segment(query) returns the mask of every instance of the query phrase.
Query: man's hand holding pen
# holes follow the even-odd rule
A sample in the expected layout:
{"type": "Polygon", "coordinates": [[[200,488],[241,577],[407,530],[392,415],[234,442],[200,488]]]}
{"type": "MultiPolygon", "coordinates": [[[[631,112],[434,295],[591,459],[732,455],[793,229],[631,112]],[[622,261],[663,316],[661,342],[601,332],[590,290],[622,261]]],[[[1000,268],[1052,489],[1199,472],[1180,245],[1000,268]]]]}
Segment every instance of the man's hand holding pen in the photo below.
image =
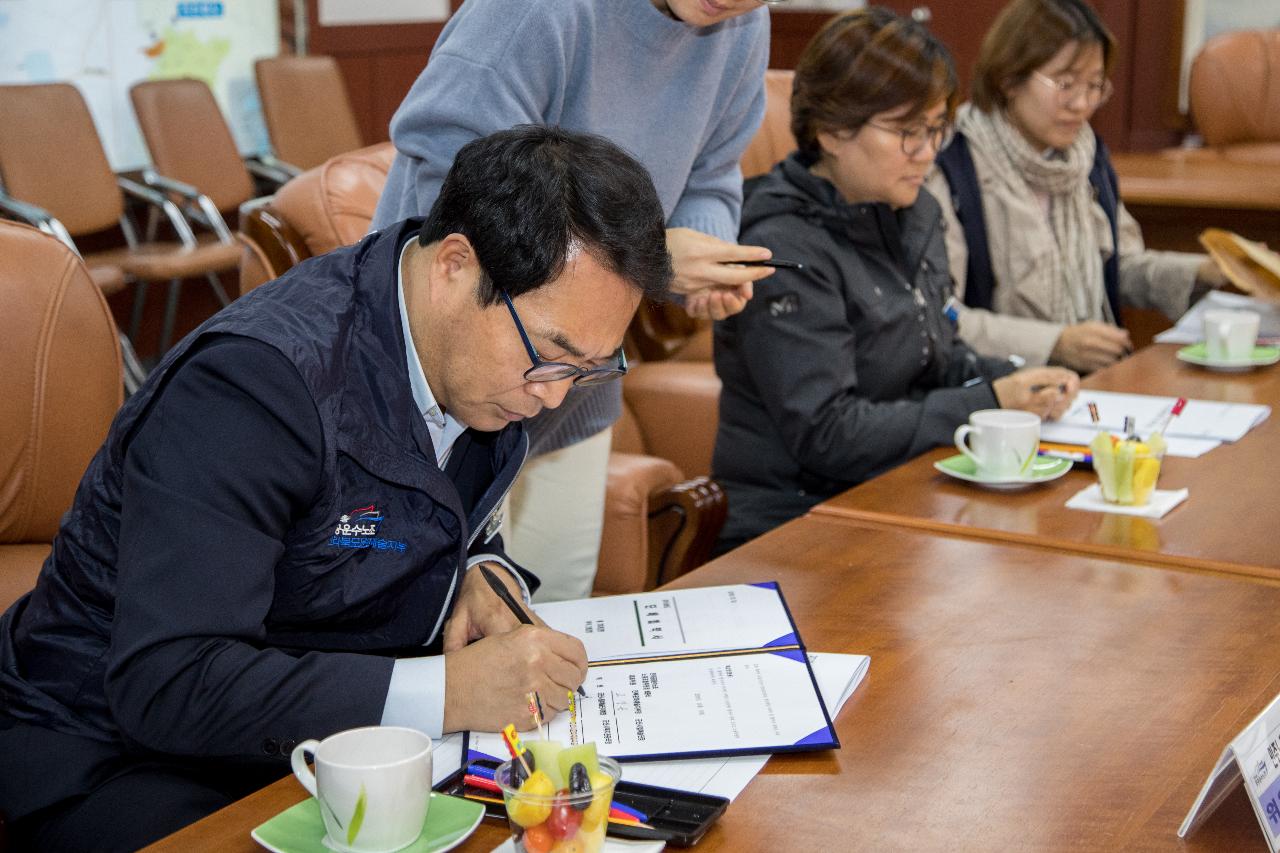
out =
{"type": "MultiPolygon", "coordinates": [[[[547,627],[535,614],[525,613],[534,623],[524,625],[489,586],[478,565],[465,574],[455,607],[443,630],[446,674],[445,732],[466,729],[495,731],[515,719],[523,730],[534,726],[528,707],[528,693],[539,693],[547,721],[569,706],[569,693],[579,687],[586,677],[587,663],[586,651],[579,639],[547,627]]],[[[504,568],[491,572],[518,601],[519,588],[504,568]]]]}

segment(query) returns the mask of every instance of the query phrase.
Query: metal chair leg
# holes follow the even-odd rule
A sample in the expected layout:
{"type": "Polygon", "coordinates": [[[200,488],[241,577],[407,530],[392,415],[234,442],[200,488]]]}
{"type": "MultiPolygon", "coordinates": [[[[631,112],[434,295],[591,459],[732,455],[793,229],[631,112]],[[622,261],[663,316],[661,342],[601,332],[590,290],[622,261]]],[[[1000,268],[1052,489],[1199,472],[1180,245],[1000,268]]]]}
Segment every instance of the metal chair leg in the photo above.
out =
{"type": "Polygon", "coordinates": [[[180,293],[181,279],[175,278],[170,282],[160,342],[159,358],[163,358],[169,349],[175,324],[180,293]]]}
{"type": "Polygon", "coordinates": [[[138,336],[143,316],[147,287],[147,281],[136,281],[128,336],[130,340],[135,340],[138,336]]]}
{"type": "Polygon", "coordinates": [[[120,332],[119,337],[121,349],[123,366],[123,383],[127,397],[135,393],[147,377],[147,372],[141,363],[131,342],[128,337],[120,332]]]}
{"type": "Polygon", "coordinates": [[[207,272],[206,277],[216,297],[221,303],[222,307],[226,307],[230,304],[230,300],[223,287],[217,274],[212,272],[207,272]]]}

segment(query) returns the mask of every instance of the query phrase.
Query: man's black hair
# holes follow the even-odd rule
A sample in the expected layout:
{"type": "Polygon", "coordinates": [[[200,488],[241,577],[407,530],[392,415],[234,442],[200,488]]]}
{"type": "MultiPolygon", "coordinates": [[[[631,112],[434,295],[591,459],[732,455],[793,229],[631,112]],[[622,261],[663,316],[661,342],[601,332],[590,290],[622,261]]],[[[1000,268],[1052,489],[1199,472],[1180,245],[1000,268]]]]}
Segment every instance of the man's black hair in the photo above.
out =
{"type": "Polygon", "coordinates": [[[424,246],[457,232],[471,241],[483,272],[478,293],[482,305],[500,304],[499,288],[514,298],[558,278],[574,245],[642,292],[644,297],[659,302],[667,297],[673,273],[665,242],[665,221],[658,195],[645,168],[606,138],[537,125],[522,125],[469,142],[458,152],[418,236],[424,246]]]}

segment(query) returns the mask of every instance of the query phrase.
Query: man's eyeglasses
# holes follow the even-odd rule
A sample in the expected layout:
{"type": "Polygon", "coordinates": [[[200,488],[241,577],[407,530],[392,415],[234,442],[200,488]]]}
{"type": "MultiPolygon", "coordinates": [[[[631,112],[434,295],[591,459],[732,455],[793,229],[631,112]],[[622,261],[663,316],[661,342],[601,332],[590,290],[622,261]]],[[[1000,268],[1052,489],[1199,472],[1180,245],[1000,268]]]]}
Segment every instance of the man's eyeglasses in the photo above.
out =
{"type": "Polygon", "coordinates": [[[621,347],[616,354],[619,363],[614,367],[586,368],[566,363],[544,361],[533,346],[510,298],[505,290],[499,290],[520,335],[532,364],[523,374],[525,381],[548,382],[572,378],[575,385],[588,386],[616,380],[627,373],[628,367],[625,355],[621,347]]]}
{"type": "Polygon", "coordinates": [[[903,154],[909,157],[915,156],[928,144],[932,144],[935,153],[940,152],[949,144],[954,134],[954,126],[948,122],[932,125],[919,124],[904,128],[894,128],[868,121],[867,124],[880,130],[898,135],[901,140],[901,149],[903,154]]]}
{"type": "Polygon", "coordinates": [[[1033,71],[1033,77],[1056,92],[1059,104],[1065,106],[1074,102],[1083,95],[1086,105],[1096,108],[1105,103],[1113,93],[1111,80],[1093,81],[1078,79],[1072,75],[1061,75],[1057,77],[1051,77],[1039,71],[1033,71]]]}

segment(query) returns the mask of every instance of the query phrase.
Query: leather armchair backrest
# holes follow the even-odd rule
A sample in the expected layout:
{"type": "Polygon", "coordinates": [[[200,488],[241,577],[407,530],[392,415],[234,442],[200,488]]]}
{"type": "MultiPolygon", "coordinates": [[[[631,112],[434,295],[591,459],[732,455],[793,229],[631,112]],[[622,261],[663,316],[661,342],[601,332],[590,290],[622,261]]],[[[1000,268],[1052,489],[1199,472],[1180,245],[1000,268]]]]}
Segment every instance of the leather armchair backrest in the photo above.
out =
{"type": "Polygon", "coordinates": [[[1189,93],[1191,115],[1207,146],[1212,147],[1251,142],[1280,142],[1280,29],[1225,32],[1209,40],[1194,59],[1190,72],[1189,93]]]}
{"type": "Polygon", "coordinates": [[[792,70],[768,69],[765,75],[766,103],[765,115],[761,126],[744,152],[740,162],[744,179],[768,172],[775,165],[796,149],[796,142],[790,128],[791,120],[790,106],[794,75],[792,70]]]}
{"type": "Polygon", "coordinates": [[[229,213],[254,195],[253,183],[221,111],[207,84],[197,79],[170,79],[139,82],[129,89],[132,105],[155,169],[164,176],[193,185],[212,200],[220,212],[229,213]]]}
{"type": "Polygon", "coordinates": [[[393,144],[386,142],[335,157],[291,180],[277,192],[272,207],[302,238],[314,256],[359,241],[367,233],[395,153],[393,144]]]}
{"type": "MultiPolygon", "coordinates": [[[[709,475],[718,425],[721,383],[711,361],[667,361],[638,363],[622,381],[626,416],[634,422],[636,435],[644,453],[672,461],[688,477],[709,475]]],[[[637,441],[628,430],[620,431],[615,426],[614,449],[631,449],[637,441]]]]}
{"type": "Polygon", "coordinates": [[[301,169],[310,169],[337,155],[361,148],[363,143],[342,75],[336,61],[330,56],[280,56],[258,60],[255,64],[255,74],[268,133],[275,156],[301,169]]]}
{"type": "Polygon", "coordinates": [[[73,236],[95,232],[116,225],[123,211],[122,195],[107,159],[91,115],[79,90],[67,83],[0,86],[0,179],[7,195],[43,208],[62,222],[73,236]]]}
{"type": "Polygon", "coordinates": [[[0,221],[0,346],[0,361],[7,371],[4,403],[0,408],[0,543],[51,542],[91,457],[97,451],[122,400],[121,357],[115,324],[102,294],[94,284],[78,256],[58,240],[25,225],[0,221]]]}

